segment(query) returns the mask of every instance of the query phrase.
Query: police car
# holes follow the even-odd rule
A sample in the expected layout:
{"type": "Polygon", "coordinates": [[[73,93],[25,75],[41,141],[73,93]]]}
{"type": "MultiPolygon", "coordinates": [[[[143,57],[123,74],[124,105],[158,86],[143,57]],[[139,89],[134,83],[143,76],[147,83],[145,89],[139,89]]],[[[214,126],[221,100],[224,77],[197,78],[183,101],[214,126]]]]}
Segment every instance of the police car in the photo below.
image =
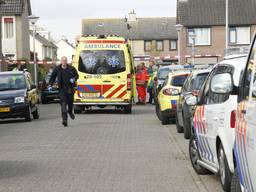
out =
{"type": "Polygon", "coordinates": [[[235,169],[234,160],[235,127],[236,121],[236,114],[238,94],[239,82],[242,70],[245,68],[246,62],[246,55],[238,55],[227,59],[216,65],[210,73],[200,91],[198,98],[192,97],[186,102],[190,105],[197,104],[193,120],[193,135],[190,140],[189,149],[191,162],[193,167],[198,174],[206,174],[210,172],[220,175],[222,187],[226,191],[230,190],[231,180],[235,169]]]}
{"type": "Polygon", "coordinates": [[[250,54],[248,59],[246,68],[241,79],[239,89],[239,96],[238,101],[239,101],[237,113],[236,132],[236,143],[235,152],[236,162],[237,168],[232,183],[231,190],[235,192],[242,191],[248,192],[252,192],[256,191],[256,168],[255,164],[256,150],[256,130],[255,132],[256,124],[255,118],[256,112],[256,38],[255,36],[253,43],[250,54]],[[238,175],[240,179],[241,188],[240,188],[238,175]]]}

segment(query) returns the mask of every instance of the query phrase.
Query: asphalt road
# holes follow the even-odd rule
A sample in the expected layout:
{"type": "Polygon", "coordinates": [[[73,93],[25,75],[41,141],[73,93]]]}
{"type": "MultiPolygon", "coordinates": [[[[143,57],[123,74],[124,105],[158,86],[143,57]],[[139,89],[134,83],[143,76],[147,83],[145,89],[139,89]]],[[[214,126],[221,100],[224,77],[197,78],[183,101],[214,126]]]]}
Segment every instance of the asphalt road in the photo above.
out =
{"type": "Polygon", "coordinates": [[[114,110],[98,110],[77,116],[75,121],[70,122],[70,126],[66,128],[62,127],[60,119],[60,110],[58,104],[41,105],[41,119],[26,123],[21,120],[10,121],[0,121],[0,192],[7,192],[128,192],[191,192],[206,191],[215,192],[222,191],[218,177],[214,175],[198,176],[193,170],[188,157],[188,142],[184,140],[182,135],[177,134],[174,125],[162,126],[156,117],[152,106],[145,106],[135,107],[133,115],[126,115],[114,110]]]}

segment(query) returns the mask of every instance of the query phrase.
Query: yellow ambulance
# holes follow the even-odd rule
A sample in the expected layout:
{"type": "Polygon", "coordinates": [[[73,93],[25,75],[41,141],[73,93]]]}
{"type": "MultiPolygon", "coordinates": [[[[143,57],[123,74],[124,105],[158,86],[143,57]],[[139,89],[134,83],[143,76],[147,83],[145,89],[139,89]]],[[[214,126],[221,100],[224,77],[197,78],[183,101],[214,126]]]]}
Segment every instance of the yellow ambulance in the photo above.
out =
{"type": "Polygon", "coordinates": [[[96,106],[102,108],[109,106],[114,106],[118,108],[122,108],[126,114],[132,113],[132,104],[136,93],[135,70],[133,62],[133,57],[130,45],[124,38],[116,36],[108,36],[102,35],[98,36],[92,35],[88,35],[80,38],[77,47],[75,56],[73,58],[73,65],[77,70],[79,74],[79,78],[77,82],[77,89],[74,98],[74,106],[76,115],[84,110],[96,106]]]}

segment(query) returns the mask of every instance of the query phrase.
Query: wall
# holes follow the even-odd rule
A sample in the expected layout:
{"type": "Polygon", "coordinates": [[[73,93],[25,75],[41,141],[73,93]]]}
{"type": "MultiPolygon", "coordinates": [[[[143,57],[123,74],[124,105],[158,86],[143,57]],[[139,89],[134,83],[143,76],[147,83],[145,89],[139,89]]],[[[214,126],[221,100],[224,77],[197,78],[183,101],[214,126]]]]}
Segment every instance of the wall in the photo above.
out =
{"type": "Polygon", "coordinates": [[[60,60],[62,56],[66,56],[68,58],[68,62],[72,63],[70,62],[72,62],[72,57],[75,53],[75,49],[69,45],[68,46],[67,42],[64,41],[66,40],[60,40],[60,41],[56,43],[58,44],[56,44],[58,48],[57,51],[57,56],[58,60],[60,60]]]}
{"type": "Polygon", "coordinates": [[[24,8],[23,13],[21,16],[17,16],[16,19],[16,33],[17,55],[17,59],[23,59],[30,60],[30,50],[29,28],[28,12],[28,8],[27,1],[24,1],[24,8]]]}

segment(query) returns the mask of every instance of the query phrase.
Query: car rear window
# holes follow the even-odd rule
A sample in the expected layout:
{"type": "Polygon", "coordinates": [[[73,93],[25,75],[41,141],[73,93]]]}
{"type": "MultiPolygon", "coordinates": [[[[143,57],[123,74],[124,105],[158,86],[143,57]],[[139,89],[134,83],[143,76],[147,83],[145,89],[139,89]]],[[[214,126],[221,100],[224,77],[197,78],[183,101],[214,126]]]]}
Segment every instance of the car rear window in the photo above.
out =
{"type": "Polygon", "coordinates": [[[79,64],[79,71],[84,73],[93,74],[114,74],[123,72],[126,70],[124,53],[123,51],[115,50],[85,50],[80,53],[79,64]]]}
{"type": "Polygon", "coordinates": [[[208,73],[204,73],[206,74],[201,74],[196,76],[195,79],[192,80],[192,89],[195,90],[200,90],[208,75],[208,73]]]}
{"type": "Polygon", "coordinates": [[[166,69],[161,69],[159,70],[157,75],[158,79],[163,80],[165,80],[170,72],[170,69],[168,68],[164,68],[166,69]]]}
{"type": "Polygon", "coordinates": [[[175,76],[172,78],[171,85],[173,86],[182,87],[185,81],[188,76],[189,75],[178,75],[180,76],[175,76]]]}

